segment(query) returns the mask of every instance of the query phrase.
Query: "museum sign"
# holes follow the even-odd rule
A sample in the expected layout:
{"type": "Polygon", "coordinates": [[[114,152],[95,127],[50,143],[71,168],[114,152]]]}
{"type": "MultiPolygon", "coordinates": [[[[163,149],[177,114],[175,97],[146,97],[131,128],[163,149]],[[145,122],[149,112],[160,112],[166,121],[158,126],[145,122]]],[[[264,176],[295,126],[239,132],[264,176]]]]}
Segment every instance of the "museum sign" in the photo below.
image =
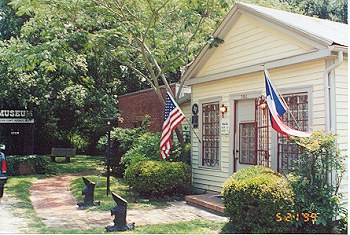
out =
{"type": "Polygon", "coordinates": [[[34,121],[33,116],[31,111],[27,110],[5,109],[1,110],[0,111],[0,123],[34,123],[34,121]]]}

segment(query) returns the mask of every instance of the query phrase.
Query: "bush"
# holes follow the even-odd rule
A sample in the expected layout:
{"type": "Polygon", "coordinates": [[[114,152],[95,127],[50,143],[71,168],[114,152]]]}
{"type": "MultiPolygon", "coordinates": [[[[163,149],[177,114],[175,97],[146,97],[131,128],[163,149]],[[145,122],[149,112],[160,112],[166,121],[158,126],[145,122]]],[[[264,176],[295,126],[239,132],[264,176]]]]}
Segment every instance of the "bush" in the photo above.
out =
{"type": "Polygon", "coordinates": [[[30,155],[28,156],[7,156],[7,171],[9,176],[23,175],[30,174],[44,174],[48,173],[49,169],[48,167],[48,163],[43,157],[34,155],[30,155]],[[24,165],[27,168],[22,171],[21,167],[22,169],[24,165]]]}
{"type": "Polygon", "coordinates": [[[131,165],[126,169],[125,176],[126,181],[133,191],[145,197],[155,197],[170,196],[186,194],[189,189],[191,176],[190,173],[190,166],[184,163],[180,162],[154,161],[143,161],[138,163],[131,165]]]}
{"type": "Polygon", "coordinates": [[[314,224],[310,223],[303,223],[302,221],[294,222],[298,233],[336,233],[346,231],[347,227],[346,220],[340,217],[347,215],[346,207],[340,202],[341,195],[338,191],[345,169],[345,156],[341,154],[337,141],[337,136],[319,131],[314,131],[310,138],[301,138],[295,139],[296,144],[303,148],[302,155],[297,159],[295,163],[298,167],[292,170],[289,174],[295,194],[295,211],[313,213],[317,213],[317,219],[314,224]],[[335,183],[331,184],[331,177],[333,171],[333,179],[335,183]],[[333,219],[337,217],[337,220],[333,219]]]}
{"type": "Polygon", "coordinates": [[[131,147],[125,154],[122,158],[122,163],[127,167],[138,162],[148,160],[161,160],[160,157],[160,149],[159,151],[160,141],[161,136],[160,132],[156,133],[155,133],[148,132],[144,133],[135,141],[131,147]]]}
{"type": "MultiPolygon", "coordinates": [[[[125,169],[125,165],[121,160],[123,155],[130,149],[133,144],[142,134],[146,132],[147,128],[147,118],[143,123],[141,127],[132,129],[124,128],[114,128],[111,132],[111,140],[110,165],[111,163],[113,173],[117,176],[121,178],[124,173],[125,169]]],[[[108,139],[106,135],[100,138],[98,144],[98,148],[101,150],[105,149],[106,151],[105,156],[107,153],[108,139]]]]}
{"type": "Polygon", "coordinates": [[[240,170],[225,182],[223,189],[223,202],[225,206],[225,213],[229,218],[229,223],[224,227],[223,232],[228,233],[290,233],[292,230],[292,223],[284,220],[288,213],[292,213],[294,194],[286,179],[276,172],[271,169],[260,166],[256,166],[240,170]],[[276,215],[278,212],[283,219],[280,222],[276,215]]]}
{"type": "MultiPolygon", "coordinates": [[[[161,134],[160,132],[154,133],[149,132],[145,132],[136,139],[133,143],[129,150],[125,154],[122,158],[122,163],[127,167],[138,162],[143,161],[149,160],[158,161],[164,161],[160,157],[160,142],[161,134]]],[[[177,141],[173,141],[173,146],[171,149],[171,155],[165,161],[182,161],[181,152],[181,146],[177,141]]],[[[188,156],[190,151],[190,144],[187,143],[185,151],[188,156]]]]}

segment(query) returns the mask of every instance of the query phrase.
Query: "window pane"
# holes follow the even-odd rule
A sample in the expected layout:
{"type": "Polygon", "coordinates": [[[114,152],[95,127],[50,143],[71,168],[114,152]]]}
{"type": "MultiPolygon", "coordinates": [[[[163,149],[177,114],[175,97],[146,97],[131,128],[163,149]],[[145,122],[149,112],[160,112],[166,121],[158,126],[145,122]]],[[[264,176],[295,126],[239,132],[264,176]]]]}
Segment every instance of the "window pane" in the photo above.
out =
{"type": "Polygon", "coordinates": [[[202,129],[202,165],[205,166],[215,167],[219,165],[219,103],[217,102],[215,103],[208,103],[202,105],[202,114],[203,118],[202,129]]]}
{"type": "MultiPolygon", "coordinates": [[[[283,116],[283,120],[285,124],[291,127],[301,131],[308,131],[308,98],[307,93],[301,93],[297,94],[291,94],[283,95],[283,97],[292,112],[286,112],[283,116]]],[[[278,149],[279,171],[283,172],[296,167],[294,162],[300,154],[301,149],[297,145],[290,142],[289,137],[284,135],[278,134],[278,149]]]]}
{"type": "Polygon", "coordinates": [[[257,163],[256,156],[256,126],[255,122],[251,122],[249,123],[241,123],[239,124],[240,132],[240,163],[249,164],[255,164],[257,163]]]}

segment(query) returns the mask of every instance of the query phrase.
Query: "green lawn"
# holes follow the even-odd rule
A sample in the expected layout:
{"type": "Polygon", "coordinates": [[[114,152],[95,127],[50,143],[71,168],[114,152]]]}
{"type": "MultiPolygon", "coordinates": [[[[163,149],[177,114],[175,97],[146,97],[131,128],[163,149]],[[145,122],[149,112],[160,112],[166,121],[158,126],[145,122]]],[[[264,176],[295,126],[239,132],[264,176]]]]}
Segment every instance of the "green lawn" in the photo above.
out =
{"type": "MultiPolygon", "coordinates": [[[[56,229],[47,228],[40,218],[36,214],[29,198],[29,189],[33,182],[39,178],[48,177],[52,174],[48,175],[38,175],[10,177],[5,187],[5,193],[13,196],[17,198],[18,202],[15,206],[21,215],[31,219],[29,225],[31,230],[26,233],[33,233],[52,234],[56,233],[67,234],[77,233],[96,234],[107,233],[105,228],[82,230],[56,229]]],[[[136,226],[136,230],[121,232],[124,233],[147,234],[216,234],[220,232],[224,224],[205,220],[191,220],[193,221],[170,223],[165,224],[136,226]]],[[[103,162],[103,158],[97,157],[80,156],[71,159],[71,163],[49,163],[49,169],[57,174],[83,172],[87,172],[87,178],[96,183],[98,178],[97,173],[90,174],[93,171],[100,171],[104,170],[103,162]]],[[[129,189],[127,185],[122,180],[111,177],[111,191],[120,195],[130,202],[128,208],[146,207],[157,208],[167,206],[170,199],[156,199],[146,200],[135,197],[129,189]]],[[[101,210],[108,211],[116,205],[111,197],[106,195],[106,177],[101,176],[99,184],[95,189],[95,201],[101,201],[101,206],[92,208],[92,210],[101,210]]],[[[81,191],[85,188],[81,176],[71,182],[70,186],[73,193],[78,199],[78,201],[82,201],[81,191]]]]}
{"type": "Polygon", "coordinates": [[[195,220],[183,222],[170,223],[154,225],[146,225],[138,226],[133,230],[126,231],[122,232],[107,232],[105,228],[82,230],[57,229],[47,228],[41,228],[39,233],[48,234],[53,234],[57,233],[62,234],[104,234],[108,233],[117,234],[121,233],[122,234],[216,234],[220,233],[221,229],[224,225],[224,223],[220,223],[206,220],[200,220],[195,220]]]}
{"type": "MultiPolygon", "coordinates": [[[[128,208],[160,208],[164,207],[169,206],[168,202],[182,199],[178,197],[143,199],[138,197],[131,192],[129,188],[123,180],[111,177],[110,190],[125,199],[128,203],[128,208]]],[[[115,202],[113,200],[111,195],[107,196],[107,192],[106,188],[107,182],[106,177],[101,176],[100,178],[95,174],[91,175],[83,176],[96,184],[94,192],[94,201],[100,201],[101,205],[97,207],[92,207],[87,210],[108,211],[115,206],[115,202]]],[[[82,190],[86,187],[81,177],[74,179],[70,184],[70,189],[75,197],[77,198],[77,201],[83,201],[82,190]]]]}
{"type": "Polygon", "coordinates": [[[53,174],[71,173],[86,172],[90,171],[101,170],[101,172],[104,168],[104,163],[105,157],[101,156],[95,156],[77,155],[79,156],[72,157],[70,163],[66,163],[64,162],[65,158],[61,158],[57,157],[56,158],[57,163],[51,162],[49,157],[44,157],[47,158],[49,171],[55,173],[53,174]]]}

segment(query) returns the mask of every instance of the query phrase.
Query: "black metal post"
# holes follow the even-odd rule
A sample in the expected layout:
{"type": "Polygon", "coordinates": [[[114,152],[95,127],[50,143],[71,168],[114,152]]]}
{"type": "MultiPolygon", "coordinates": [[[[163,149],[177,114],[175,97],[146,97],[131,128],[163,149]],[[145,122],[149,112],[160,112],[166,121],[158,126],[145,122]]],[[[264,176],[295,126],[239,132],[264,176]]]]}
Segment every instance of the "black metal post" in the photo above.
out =
{"type": "Polygon", "coordinates": [[[110,139],[111,135],[110,137],[111,129],[111,122],[109,121],[107,121],[108,129],[108,146],[107,159],[106,163],[107,167],[107,196],[109,195],[110,189],[110,152],[111,144],[110,139]]]}

